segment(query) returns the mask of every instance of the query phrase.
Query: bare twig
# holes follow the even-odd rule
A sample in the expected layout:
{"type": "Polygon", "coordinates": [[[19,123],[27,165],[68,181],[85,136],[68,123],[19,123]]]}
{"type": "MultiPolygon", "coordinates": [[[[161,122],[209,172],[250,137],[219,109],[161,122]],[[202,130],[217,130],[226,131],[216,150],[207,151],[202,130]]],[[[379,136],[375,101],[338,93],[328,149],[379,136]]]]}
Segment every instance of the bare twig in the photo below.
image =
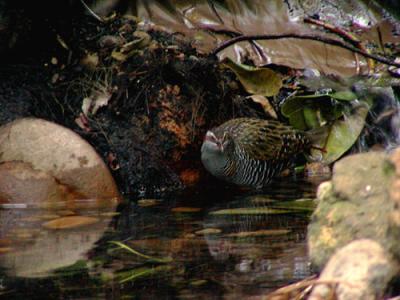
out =
{"type": "MultiPolygon", "coordinates": [[[[341,28],[335,26],[317,19],[306,17],[303,22],[313,24],[321,27],[333,33],[338,35],[358,49],[366,53],[370,53],[368,51],[362,43],[357,37],[341,28]]],[[[373,60],[369,59],[368,60],[368,65],[371,71],[374,67],[374,63],[373,60]]],[[[359,69],[359,63],[357,55],[356,57],[356,61],[357,69],[359,69]]]]}
{"type": "Polygon", "coordinates": [[[308,18],[304,18],[304,22],[319,26],[329,31],[338,35],[349,42],[354,46],[358,48],[358,47],[361,42],[360,40],[350,33],[340,28],[325,22],[313,18],[307,17],[308,18]]]}
{"type": "MultiPolygon", "coordinates": [[[[224,29],[214,28],[213,26],[205,25],[198,25],[197,28],[204,30],[211,33],[222,34],[228,35],[231,38],[235,37],[242,36],[242,33],[235,31],[224,29]]],[[[254,40],[250,40],[249,42],[253,48],[256,53],[264,60],[266,60],[267,59],[262,49],[262,47],[257,44],[254,40]]]]}
{"type": "Polygon", "coordinates": [[[312,40],[339,47],[359,54],[367,58],[369,58],[384,64],[394,66],[400,68],[400,64],[383,57],[365,52],[352,46],[346,44],[339,40],[334,39],[316,35],[288,33],[284,34],[272,35],[264,34],[266,35],[242,35],[225,41],[218,46],[211,54],[216,55],[223,50],[228,47],[234,44],[242,41],[261,40],[273,40],[293,38],[293,39],[312,40]]]}
{"type": "Polygon", "coordinates": [[[219,14],[213,2],[209,0],[207,1],[209,5],[209,6],[214,14],[219,20],[221,24],[224,24],[223,20],[219,14]]]}
{"type": "Polygon", "coordinates": [[[91,15],[99,21],[102,22],[104,22],[104,20],[93,11],[84,1],[85,0],[80,0],[80,1],[85,8],[86,8],[90,15],[91,15]]]}

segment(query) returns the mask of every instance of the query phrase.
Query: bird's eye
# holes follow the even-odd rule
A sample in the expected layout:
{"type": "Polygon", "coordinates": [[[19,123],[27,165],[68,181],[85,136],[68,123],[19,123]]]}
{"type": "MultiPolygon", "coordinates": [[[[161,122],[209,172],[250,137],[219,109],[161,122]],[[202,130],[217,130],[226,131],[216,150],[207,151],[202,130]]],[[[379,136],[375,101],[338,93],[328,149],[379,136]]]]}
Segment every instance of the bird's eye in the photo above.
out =
{"type": "Polygon", "coordinates": [[[218,142],[217,141],[216,137],[215,136],[211,131],[208,131],[205,136],[204,139],[204,141],[208,141],[214,143],[218,142]]]}

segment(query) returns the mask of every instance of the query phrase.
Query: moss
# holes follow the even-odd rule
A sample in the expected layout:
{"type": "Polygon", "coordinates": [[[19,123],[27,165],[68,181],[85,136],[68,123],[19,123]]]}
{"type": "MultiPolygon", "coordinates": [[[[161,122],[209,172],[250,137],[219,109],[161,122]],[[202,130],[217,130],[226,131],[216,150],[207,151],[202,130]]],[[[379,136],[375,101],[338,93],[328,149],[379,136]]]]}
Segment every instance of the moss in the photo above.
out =
{"type": "Polygon", "coordinates": [[[385,177],[390,178],[395,174],[396,168],[395,170],[395,165],[391,162],[389,160],[385,160],[383,163],[383,175],[384,173],[385,177]]]}

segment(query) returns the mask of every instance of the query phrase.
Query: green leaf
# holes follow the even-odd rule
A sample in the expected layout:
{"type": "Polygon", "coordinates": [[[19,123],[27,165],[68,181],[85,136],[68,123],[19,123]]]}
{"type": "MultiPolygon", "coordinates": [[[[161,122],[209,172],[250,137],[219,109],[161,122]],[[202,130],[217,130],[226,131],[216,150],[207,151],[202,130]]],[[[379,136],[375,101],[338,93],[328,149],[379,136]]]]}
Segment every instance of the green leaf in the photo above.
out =
{"type": "Polygon", "coordinates": [[[172,261],[172,258],[168,257],[164,258],[158,258],[149,256],[141,253],[122,243],[118,241],[110,241],[109,243],[119,246],[119,247],[128,251],[131,253],[136,255],[140,257],[148,260],[153,262],[164,263],[168,263],[172,261]]]}
{"type": "Polygon", "coordinates": [[[280,89],[282,86],[282,81],[280,77],[277,73],[270,69],[266,68],[258,68],[242,64],[238,64],[233,61],[229,58],[227,58],[223,61],[223,65],[231,69],[236,75],[247,92],[251,94],[267,96],[273,96],[278,94],[280,89]]]}
{"type": "Polygon", "coordinates": [[[347,90],[348,91],[339,91],[328,95],[330,96],[330,97],[340,101],[352,101],[357,99],[358,97],[356,94],[351,91],[347,90]]]}
{"type": "Polygon", "coordinates": [[[342,114],[337,115],[334,110],[337,110],[338,105],[333,105],[329,96],[323,95],[311,95],[307,96],[297,96],[287,99],[283,104],[281,108],[282,114],[289,119],[290,124],[297,129],[302,130],[313,129],[324,125],[327,121],[341,116],[342,114]]]}
{"type": "Polygon", "coordinates": [[[311,157],[315,158],[322,155],[322,160],[326,163],[331,163],[335,161],[339,158],[354,144],[361,132],[364,126],[366,117],[369,110],[369,106],[366,102],[362,102],[361,105],[355,108],[351,115],[346,116],[342,119],[338,119],[331,124],[326,138],[324,144],[314,145],[324,149],[327,152],[322,152],[319,150],[311,150],[311,157]]]}
{"type": "Polygon", "coordinates": [[[289,116],[289,124],[295,128],[303,131],[307,129],[307,126],[304,119],[303,111],[301,110],[294,112],[289,116]]]}
{"type": "Polygon", "coordinates": [[[304,118],[307,128],[316,128],[322,126],[320,125],[319,116],[319,111],[311,107],[307,106],[303,108],[303,114],[304,118]]]}
{"type": "Polygon", "coordinates": [[[139,279],[155,275],[161,273],[166,273],[172,270],[173,267],[169,265],[159,265],[161,266],[151,267],[143,267],[137,268],[127,271],[122,272],[118,273],[119,283],[124,283],[129,281],[133,281],[139,279]]]}
{"type": "Polygon", "coordinates": [[[316,202],[315,199],[305,198],[303,199],[298,199],[291,201],[283,201],[274,203],[271,207],[274,208],[284,209],[296,211],[302,212],[300,211],[307,212],[313,212],[316,206],[316,202]]]}
{"type": "Polygon", "coordinates": [[[302,111],[305,106],[313,106],[315,107],[320,106],[324,106],[329,105],[330,98],[326,95],[308,95],[304,96],[294,96],[289,98],[285,100],[281,107],[281,112],[284,116],[289,118],[291,114],[295,113],[299,111],[302,111]]]}

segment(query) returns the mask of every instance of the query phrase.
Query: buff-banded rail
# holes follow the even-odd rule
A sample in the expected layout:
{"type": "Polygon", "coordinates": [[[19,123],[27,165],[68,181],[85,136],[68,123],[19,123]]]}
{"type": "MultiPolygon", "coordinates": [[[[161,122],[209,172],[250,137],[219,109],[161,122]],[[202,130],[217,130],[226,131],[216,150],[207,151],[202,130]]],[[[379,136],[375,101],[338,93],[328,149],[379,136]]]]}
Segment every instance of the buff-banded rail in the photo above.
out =
{"type": "Polygon", "coordinates": [[[201,159],[204,166],[211,174],[221,179],[238,185],[259,188],[265,187],[273,177],[281,173],[283,169],[287,168],[296,156],[301,153],[310,149],[311,145],[310,139],[307,134],[281,122],[276,120],[267,120],[252,118],[237,118],[228,121],[219,126],[208,131],[205,136],[201,149],[201,159]]]}

